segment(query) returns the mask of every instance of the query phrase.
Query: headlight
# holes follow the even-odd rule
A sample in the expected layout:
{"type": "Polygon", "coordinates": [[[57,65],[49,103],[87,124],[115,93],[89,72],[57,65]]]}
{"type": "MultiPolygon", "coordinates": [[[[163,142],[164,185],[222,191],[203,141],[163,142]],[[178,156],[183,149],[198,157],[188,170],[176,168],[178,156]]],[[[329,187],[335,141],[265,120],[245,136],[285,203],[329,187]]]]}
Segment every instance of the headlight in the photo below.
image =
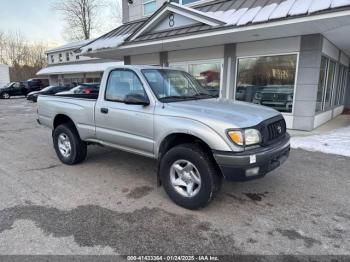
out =
{"type": "Polygon", "coordinates": [[[262,99],[262,94],[260,93],[255,93],[255,99],[260,100],[262,99]]]}
{"type": "Polygon", "coordinates": [[[246,145],[247,146],[255,145],[260,143],[262,142],[261,135],[259,131],[255,129],[247,129],[245,130],[240,130],[228,131],[228,136],[230,137],[231,141],[240,146],[246,145]]]}
{"type": "Polygon", "coordinates": [[[255,129],[248,129],[244,131],[245,135],[245,145],[253,145],[261,143],[261,135],[259,131],[255,129]]]}

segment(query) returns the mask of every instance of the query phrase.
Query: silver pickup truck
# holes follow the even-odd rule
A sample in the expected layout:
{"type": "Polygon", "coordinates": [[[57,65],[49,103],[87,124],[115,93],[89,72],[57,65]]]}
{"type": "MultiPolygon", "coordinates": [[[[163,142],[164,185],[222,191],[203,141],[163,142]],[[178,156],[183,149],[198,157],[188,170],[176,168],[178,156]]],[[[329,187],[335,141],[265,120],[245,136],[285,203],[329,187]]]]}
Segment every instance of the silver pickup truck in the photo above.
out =
{"type": "Polygon", "coordinates": [[[69,165],[78,164],[86,158],[88,145],[97,144],[108,146],[158,160],[158,177],[159,185],[163,185],[170,198],[179,205],[189,209],[196,209],[204,207],[212,200],[219,189],[223,178],[227,180],[244,181],[260,178],[282,164],[288,157],[290,149],[289,141],[290,137],[286,131],[286,124],[281,114],[273,109],[257,105],[216,98],[208,92],[189,74],[185,72],[166,68],[146,66],[121,66],[107,69],[103,76],[99,94],[39,96],[38,103],[38,123],[53,129],[52,135],[55,151],[62,162],[69,165]]]}

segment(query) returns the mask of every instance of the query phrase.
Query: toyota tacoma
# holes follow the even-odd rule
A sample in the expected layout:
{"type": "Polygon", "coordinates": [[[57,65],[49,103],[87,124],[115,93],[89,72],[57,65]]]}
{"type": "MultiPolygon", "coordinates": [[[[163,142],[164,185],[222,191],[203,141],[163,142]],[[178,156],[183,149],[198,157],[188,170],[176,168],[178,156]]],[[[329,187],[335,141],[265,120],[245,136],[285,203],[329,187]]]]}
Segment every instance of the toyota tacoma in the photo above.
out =
{"type": "Polygon", "coordinates": [[[161,67],[141,66],[121,66],[107,69],[104,73],[98,94],[82,94],[40,95],[38,101],[38,122],[52,129],[53,144],[58,157],[64,164],[71,165],[77,164],[86,159],[88,145],[95,144],[111,147],[158,160],[158,183],[162,185],[169,196],[176,204],[189,209],[198,209],[204,207],[215,197],[223,180],[244,181],[260,178],[281,165],[288,157],[290,149],[290,137],[287,132],[285,120],[279,112],[267,107],[215,97],[198,83],[195,78],[186,72],[161,67]]]}

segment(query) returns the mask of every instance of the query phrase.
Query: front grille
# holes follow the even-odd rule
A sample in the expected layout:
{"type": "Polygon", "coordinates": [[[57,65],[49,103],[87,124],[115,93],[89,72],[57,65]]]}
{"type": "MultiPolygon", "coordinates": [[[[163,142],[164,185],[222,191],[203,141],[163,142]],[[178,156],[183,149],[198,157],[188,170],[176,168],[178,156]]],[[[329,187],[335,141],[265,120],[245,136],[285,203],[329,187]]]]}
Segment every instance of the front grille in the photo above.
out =
{"type": "Polygon", "coordinates": [[[262,100],[269,101],[287,101],[288,97],[288,95],[286,94],[270,93],[266,93],[262,95],[262,100]]]}
{"type": "Polygon", "coordinates": [[[286,123],[283,117],[281,116],[267,120],[260,124],[260,131],[262,135],[263,141],[263,145],[269,145],[273,143],[277,140],[283,137],[286,133],[287,132],[286,123]]]}
{"type": "Polygon", "coordinates": [[[286,133],[286,124],[284,119],[281,119],[277,121],[272,123],[267,126],[268,132],[268,139],[269,141],[274,140],[282,136],[286,133]]]}

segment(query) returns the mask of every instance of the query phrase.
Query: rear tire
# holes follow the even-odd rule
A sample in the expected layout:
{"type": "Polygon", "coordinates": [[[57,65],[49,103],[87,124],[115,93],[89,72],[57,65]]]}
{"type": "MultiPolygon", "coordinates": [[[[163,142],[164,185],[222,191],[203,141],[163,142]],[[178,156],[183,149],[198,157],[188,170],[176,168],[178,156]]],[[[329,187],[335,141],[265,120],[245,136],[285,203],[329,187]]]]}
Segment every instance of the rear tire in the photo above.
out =
{"type": "Polygon", "coordinates": [[[87,153],[87,144],[81,140],[79,135],[74,125],[72,124],[64,124],[55,128],[53,132],[53,141],[55,150],[57,155],[62,163],[69,165],[74,165],[80,163],[86,159],[87,153]]]}
{"type": "Polygon", "coordinates": [[[178,205],[188,209],[194,210],[203,208],[209,204],[219,190],[222,182],[222,177],[212,157],[203,150],[201,146],[194,144],[183,144],[170,149],[161,160],[160,167],[160,174],[162,183],[169,197],[178,205]],[[190,189],[188,191],[188,185],[190,189]]]}

